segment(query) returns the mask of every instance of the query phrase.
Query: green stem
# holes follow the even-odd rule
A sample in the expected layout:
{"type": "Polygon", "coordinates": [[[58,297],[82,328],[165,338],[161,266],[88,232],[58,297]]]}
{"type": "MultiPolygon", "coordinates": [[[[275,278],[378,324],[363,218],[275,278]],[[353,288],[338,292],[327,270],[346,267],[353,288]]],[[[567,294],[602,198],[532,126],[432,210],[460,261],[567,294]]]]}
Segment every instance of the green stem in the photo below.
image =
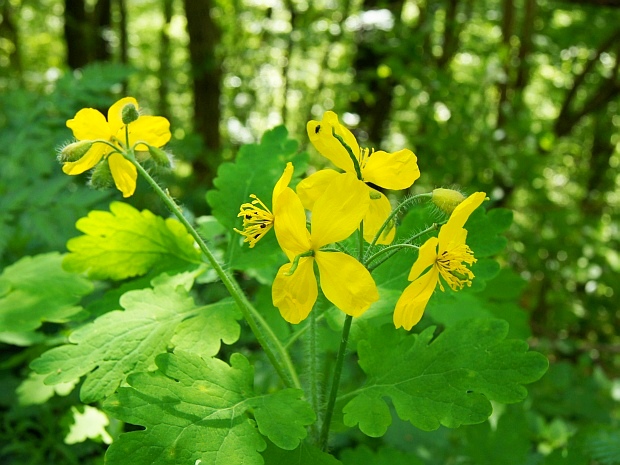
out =
{"type": "Polygon", "coordinates": [[[138,170],[166,205],[186,228],[194,239],[212,267],[218,275],[226,288],[237,304],[249,326],[281,379],[286,386],[302,389],[295,369],[288,353],[270,327],[250,302],[234,278],[222,267],[204,241],[190,222],[185,218],[180,209],[168,193],[163,190],[159,185],[135,159],[127,158],[138,170]]]}
{"type": "MultiPolygon", "coordinates": [[[[428,197],[432,197],[432,193],[425,193],[416,195],[405,200],[396,207],[390,214],[376,233],[372,241],[369,246],[368,252],[369,254],[371,250],[376,244],[376,243],[383,232],[387,227],[391,223],[398,212],[416,201],[420,198],[428,197]]],[[[367,262],[370,260],[366,260],[367,262]]]]}
{"type": "Polygon", "coordinates": [[[327,448],[328,443],[330,426],[341,377],[345,354],[353,317],[348,314],[345,319],[340,345],[334,370],[334,375],[331,387],[327,406],[321,429],[319,441],[319,446],[324,452],[327,448]]]}
{"type": "MultiPolygon", "coordinates": [[[[336,362],[335,368],[324,419],[322,424],[319,441],[319,446],[322,450],[326,450],[328,445],[330,427],[337,396],[339,389],[345,354],[353,318],[351,315],[347,315],[343,327],[342,335],[336,362]]],[[[361,263],[364,253],[364,224],[362,220],[358,231],[359,235],[359,260],[361,263]]]]}
{"type": "Polygon", "coordinates": [[[357,176],[359,180],[363,180],[361,170],[358,159],[349,146],[342,137],[336,134],[335,129],[332,128],[332,134],[340,143],[344,147],[348,153],[353,163],[357,176]]]}
{"type": "Polygon", "coordinates": [[[396,244],[392,245],[380,250],[371,256],[365,261],[367,265],[380,256],[388,252],[392,252],[390,256],[399,249],[404,248],[412,248],[418,251],[419,247],[411,244],[403,243],[401,244],[396,244]]]}
{"type": "MultiPolygon", "coordinates": [[[[314,410],[318,415],[320,411],[319,400],[319,393],[318,389],[319,383],[317,366],[318,362],[317,349],[317,334],[316,330],[317,326],[317,321],[316,312],[310,312],[308,325],[309,329],[308,340],[308,374],[309,379],[308,388],[311,405],[314,410]]],[[[315,443],[318,438],[317,422],[315,422],[311,427],[311,433],[315,443]]]]}
{"type": "Polygon", "coordinates": [[[408,243],[413,241],[419,237],[432,231],[438,229],[442,225],[446,223],[444,222],[442,223],[433,223],[433,225],[426,229],[414,235],[408,239],[405,243],[387,247],[387,248],[381,250],[375,254],[365,261],[365,265],[367,266],[368,270],[372,272],[375,269],[394,255],[398,250],[398,248],[402,248],[406,246],[418,248],[417,246],[410,245],[408,243]],[[374,260],[385,252],[389,252],[386,257],[374,264],[369,266],[369,263],[374,260]]]}

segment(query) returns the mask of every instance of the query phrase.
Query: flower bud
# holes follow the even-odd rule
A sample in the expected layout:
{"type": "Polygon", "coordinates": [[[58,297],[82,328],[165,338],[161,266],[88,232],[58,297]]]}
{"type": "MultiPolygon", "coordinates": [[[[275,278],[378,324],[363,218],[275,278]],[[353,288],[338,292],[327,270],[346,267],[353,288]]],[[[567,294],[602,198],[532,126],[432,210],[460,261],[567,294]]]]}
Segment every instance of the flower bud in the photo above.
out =
{"type": "Polygon", "coordinates": [[[455,190],[442,188],[439,188],[432,191],[432,202],[439,208],[448,215],[452,213],[455,208],[464,200],[465,200],[465,196],[459,192],[455,190]]]}
{"type": "Polygon", "coordinates": [[[137,120],[140,116],[138,110],[134,104],[129,103],[123,107],[121,117],[122,115],[122,122],[126,125],[137,120]]]}
{"type": "Polygon", "coordinates": [[[158,165],[164,167],[170,167],[171,163],[170,159],[167,153],[163,150],[159,148],[149,145],[148,150],[154,162],[158,165]]]}
{"type": "Polygon", "coordinates": [[[93,188],[98,189],[106,189],[112,187],[114,183],[113,177],[110,169],[107,160],[103,160],[95,166],[92,172],[90,180],[90,184],[93,188]]]}
{"type": "Polygon", "coordinates": [[[70,144],[64,147],[60,152],[58,158],[60,162],[74,162],[82,158],[88,151],[92,147],[93,143],[92,141],[85,140],[83,141],[78,141],[70,144]]]}

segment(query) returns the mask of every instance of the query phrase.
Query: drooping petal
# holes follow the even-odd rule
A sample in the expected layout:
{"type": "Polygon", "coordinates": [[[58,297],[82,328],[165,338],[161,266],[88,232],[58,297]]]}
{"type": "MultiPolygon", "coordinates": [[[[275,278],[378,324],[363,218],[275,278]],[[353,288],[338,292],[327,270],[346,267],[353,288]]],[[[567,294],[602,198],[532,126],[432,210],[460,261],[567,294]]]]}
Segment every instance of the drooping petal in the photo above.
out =
{"type": "Polygon", "coordinates": [[[417,158],[411,150],[404,149],[393,153],[389,153],[382,151],[374,152],[369,158],[362,170],[362,174],[364,181],[373,183],[386,189],[399,190],[409,188],[420,176],[420,171],[417,164],[417,158]]]}
{"type": "MultiPolygon", "coordinates": [[[[139,111],[139,107],[136,99],[132,97],[126,97],[119,100],[112,105],[108,110],[108,122],[113,135],[114,135],[125,125],[122,121],[122,111],[124,107],[128,104],[133,104],[139,111]]],[[[123,141],[125,140],[124,136],[119,140],[123,141]]]]}
{"type": "MultiPolygon", "coordinates": [[[[154,147],[162,147],[171,139],[170,124],[166,118],[158,116],[140,116],[137,120],[129,124],[129,142],[132,147],[136,142],[143,141],[154,147]]],[[[124,141],[126,136],[122,127],[117,135],[120,140],[124,141]]],[[[136,146],[136,150],[149,150],[143,143],[136,146]]]]}
{"type": "Polygon", "coordinates": [[[108,158],[109,165],[116,187],[123,193],[123,197],[130,197],[135,192],[137,179],[137,169],[133,164],[118,153],[113,153],[108,158]]]}
{"type": "Polygon", "coordinates": [[[418,252],[418,257],[411,269],[408,278],[409,282],[416,279],[430,266],[434,264],[437,258],[437,245],[439,241],[437,237],[431,237],[421,246],[418,252]]]}
{"type": "MultiPolygon", "coordinates": [[[[364,217],[364,239],[370,243],[380,228],[389,216],[391,212],[391,204],[385,195],[369,187],[369,191],[371,192],[368,211],[364,217]]],[[[393,223],[386,227],[379,238],[376,243],[386,245],[391,244],[395,236],[396,231],[395,224],[393,223]]]]}
{"type": "Polygon", "coordinates": [[[339,135],[350,148],[355,156],[358,157],[360,151],[358,143],[352,133],[345,127],[340,124],[337,116],[334,112],[326,111],[321,122],[313,120],[307,123],[307,130],[309,138],[316,149],[338,167],[348,172],[355,172],[354,165],[352,160],[347,150],[333,134],[332,131],[339,135]]]}
{"type": "Polygon", "coordinates": [[[367,211],[370,199],[367,185],[363,182],[358,180],[354,173],[341,173],[327,188],[315,203],[312,215],[312,246],[316,250],[327,244],[344,240],[356,230],[367,211]]]}
{"type": "Polygon", "coordinates": [[[293,190],[289,188],[284,188],[278,197],[278,201],[274,206],[274,227],[277,239],[280,246],[287,255],[290,261],[296,256],[312,249],[311,245],[310,234],[306,227],[306,220],[305,211],[298,197],[293,190]]]}
{"type": "Polygon", "coordinates": [[[411,283],[404,291],[398,301],[394,312],[393,319],[396,328],[404,327],[406,330],[410,330],[413,326],[419,322],[430,299],[436,287],[438,279],[438,270],[434,267],[428,272],[411,283]]]}
{"type": "Polygon", "coordinates": [[[284,170],[282,175],[274,187],[272,197],[272,208],[276,209],[275,206],[278,197],[283,190],[288,187],[293,175],[294,169],[292,162],[288,162],[284,170]]]}
{"type": "Polygon", "coordinates": [[[366,268],[359,262],[349,255],[339,252],[326,252],[316,251],[315,257],[319,270],[321,287],[326,297],[338,308],[347,314],[357,317],[366,311],[372,303],[378,300],[379,296],[375,282],[366,268]]]}
{"type": "Polygon", "coordinates": [[[283,318],[289,323],[296,324],[305,319],[308,315],[317,299],[318,291],[316,279],[313,268],[314,259],[311,257],[300,258],[297,268],[292,275],[288,276],[286,274],[290,269],[292,264],[286,264],[280,267],[272,286],[272,297],[273,303],[279,310],[283,318]]]}
{"type": "Polygon", "coordinates": [[[67,121],[66,123],[67,127],[71,129],[75,138],[78,140],[93,140],[97,139],[110,140],[114,133],[110,128],[108,123],[102,113],[92,108],[86,108],[77,112],[74,118],[67,121]]]}
{"type": "Polygon", "coordinates": [[[476,192],[468,197],[455,208],[446,224],[441,229],[439,235],[440,243],[448,242],[450,237],[454,237],[465,224],[470,216],[476,208],[482,204],[486,197],[485,192],[476,192]]]}
{"type": "Polygon", "coordinates": [[[108,146],[101,143],[97,143],[92,146],[82,158],[74,162],[68,162],[63,164],[62,169],[65,174],[72,175],[78,175],[94,167],[101,159],[101,158],[112,149],[108,146]]]}
{"type": "Polygon", "coordinates": [[[316,172],[299,182],[296,188],[296,191],[304,207],[308,210],[313,210],[316,201],[325,191],[328,185],[331,184],[340,173],[331,169],[325,169],[316,172]]]}

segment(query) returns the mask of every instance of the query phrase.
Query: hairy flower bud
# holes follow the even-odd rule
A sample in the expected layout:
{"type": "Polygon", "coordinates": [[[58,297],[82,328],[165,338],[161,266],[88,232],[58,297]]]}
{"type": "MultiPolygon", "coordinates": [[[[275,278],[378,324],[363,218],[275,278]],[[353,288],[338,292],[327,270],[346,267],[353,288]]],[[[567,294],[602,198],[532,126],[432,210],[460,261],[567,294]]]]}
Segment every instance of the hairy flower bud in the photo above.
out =
{"type": "Polygon", "coordinates": [[[108,162],[105,160],[97,164],[92,172],[90,180],[90,184],[93,188],[98,189],[106,189],[111,187],[114,185],[114,181],[108,162]]]}
{"type": "Polygon", "coordinates": [[[171,167],[171,162],[169,156],[165,151],[159,148],[149,145],[148,150],[154,162],[158,165],[164,167],[171,167]]]}
{"type": "Polygon", "coordinates": [[[122,112],[122,120],[124,124],[128,124],[137,120],[140,116],[138,111],[135,105],[129,103],[123,107],[122,112]]]}
{"type": "Polygon", "coordinates": [[[448,215],[452,213],[455,208],[465,199],[465,196],[459,192],[455,190],[442,188],[439,188],[432,191],[432,202],[439,208],[448,215]]]}
{"type": "Polygon", "coordinates": [[[74,162],[82,158],[88,151],[92,146],[94,142],[87,140],[82,141],[78,141],[70,144],[64,147],[60,152],[58,158],[60,162],[74,162]]]}

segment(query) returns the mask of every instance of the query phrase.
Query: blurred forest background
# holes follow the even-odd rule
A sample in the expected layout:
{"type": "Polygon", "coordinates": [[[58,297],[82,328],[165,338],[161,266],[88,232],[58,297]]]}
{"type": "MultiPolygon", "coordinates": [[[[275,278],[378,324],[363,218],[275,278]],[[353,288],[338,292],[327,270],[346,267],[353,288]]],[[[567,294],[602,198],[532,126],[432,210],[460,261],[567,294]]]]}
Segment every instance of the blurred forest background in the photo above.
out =
{"type": "MultiPolygon", "coordinates": [[[[62,175],[54,149],[72,136],[64,123],[84,106],[104,110],[121,96],[133,95],[148,113],[167,117],[171,122],[176,163],[173,173],[159,176],[194,216],[209,213],[205,198],[221,161],[233,159],[241,144],[257,141],[266,130],[281,124],[307,149],[305,123],[335,110],[365,145],[389,150],[409,147],[417,154],[422,176],[411,189],[417,193],[437,187],[458,186],[468,193],[486,190],[494,205],[513,209],[515,221],[509,232],[509,247],[501,258],[505,269],[513,270],[513,290],[530,322],[525,331],[533,347],[549,356],[552,366],[543,380],[531,388],[538,416],[536,447],[558,452],[547,463],[620,463],[620,431],[617,427],[620,395],[620,89],[620,1],[611,0],[0,0],[0,269],[27,255],[65,249],[66,240],[76,235],[74,222],[93,208],[105,209],[118,191],[93,191],[84,186],[87,175],[75,179],[62,175]],[[607,448],[566,452],[566,443],[590,427],[607,448]]],[[[46,413],[32,413],[32,424],[7,416],[0,427],[0,444],[9,436],[51,434],[55,421],[52,404],[46,413]]],[[[1,344],[0,368],[9,371],[34,356],[12,345],[1,344]]],[[[140,185],[132,205],[167,214],[145,185],[140,185]]],[[[524,463],[519,457],[497,462],[483,455],[471,463],[524,463]]],[[[326,163],[312,150],[316,167],[326,163]]],[[[7,377],[3,391],[13,382],[7,377]]]]}

